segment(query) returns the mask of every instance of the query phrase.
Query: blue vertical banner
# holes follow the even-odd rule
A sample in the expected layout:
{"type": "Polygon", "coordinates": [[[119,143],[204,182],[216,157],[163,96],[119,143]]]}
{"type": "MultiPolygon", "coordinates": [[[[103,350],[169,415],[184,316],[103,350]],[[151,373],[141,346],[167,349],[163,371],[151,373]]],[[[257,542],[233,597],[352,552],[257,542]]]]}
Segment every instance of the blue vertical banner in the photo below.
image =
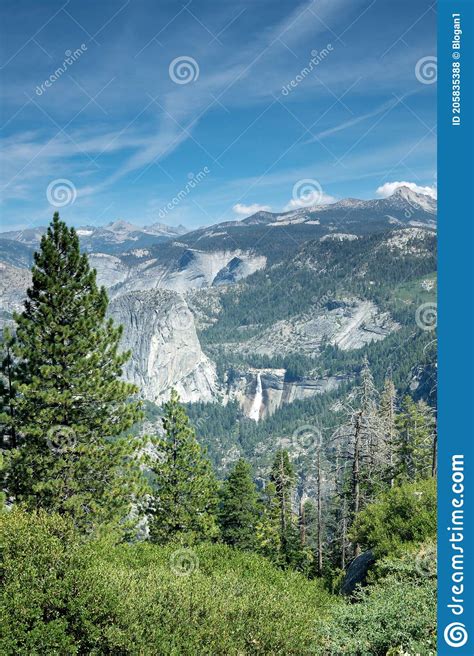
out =
{"type": "Polygon", "coordinates": [[[474,0],[439,0],[438,5],[438,161],[439,263],[438,330],[439,344],[439,378],[438,531],[438,655],[474,654],[474,341],[474,178],[473,163],[474,141],[474,0]]]}

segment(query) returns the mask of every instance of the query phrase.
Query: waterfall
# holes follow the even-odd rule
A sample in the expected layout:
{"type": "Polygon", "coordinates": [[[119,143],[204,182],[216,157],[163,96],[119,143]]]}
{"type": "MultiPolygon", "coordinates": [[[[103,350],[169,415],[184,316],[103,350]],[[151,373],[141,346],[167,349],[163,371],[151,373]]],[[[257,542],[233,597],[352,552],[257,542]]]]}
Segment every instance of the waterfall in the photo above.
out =
{"type": "Polygon", "coordinates": [[[262,390],[261,375],[260,373],[257,374],[256,389],[255,396],[252,403],[249,414],[249,418],[257,422],[259,421],[263,398],[262,390]]]}

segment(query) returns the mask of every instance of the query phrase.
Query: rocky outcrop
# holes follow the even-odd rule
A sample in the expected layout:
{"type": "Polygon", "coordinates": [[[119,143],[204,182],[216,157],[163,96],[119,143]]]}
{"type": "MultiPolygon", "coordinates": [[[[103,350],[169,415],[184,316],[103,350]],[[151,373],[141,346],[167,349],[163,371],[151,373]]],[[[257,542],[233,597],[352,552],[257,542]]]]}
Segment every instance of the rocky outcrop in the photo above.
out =
{"type": "Polygon", "coordinates": [[[193,248],[186,248],[177,258],[165,264],[159,259],[144,258],[128,272],[115,261],[102,259],[93,262],[106,285],[109,278],[109,285],[119,282],[112,291],[113,294],[121,294],[135,290],[146,290],[158,288],[171,290],[181,293],[212,286],[214,284],[230,284],[242,279],[260,269],[264,268],[266,264],[266,257],[242,250],[216,250],[206,251],[193,248]]]}
{"type": "Polygon", "coordinates": [[[341,593],[345,595],[350,595],[355,590],[356,586],[365,582],[369,570],[375,561],[374,553],[370,550],[369,550],[362,553],[351,562],[341,585],[341,593]]]}
{"type": "Polygon", "coordinates": [[[316,305],[313,310],[303,315],[297,315],[288,320],[282,320],[246,341],[237,343],[229,343],[225,346],[231,351],[239,351],[245,354],[257,354],[271,356],[297,352],[315,356],[324,340],[344,350],[357,349],[371,342],[383,340],[386,336],[401,327],[386,312],[382,312],[372,301],[355,298],[345,298],[336,300],[326,301],[324,305],[316,305]]]}
{"type": "Polygon", "coordinates": [[[261,256],[247,257],[244,259],[237,257],[232,258],[229,263],[218,272],[214,279],[212,284],[215,286],[235,283],[247,277],[259,269],[264,267],[266,262],[265,258],[261,256]]]}
{"type": "Polygon", "coordinates": [[[286,369],[255,369],[251,368],[243,372],[233,371],[229,377],[227,392],[227,398],[239,401],[245,415],[256,421],[271,415],[283,405],[301,399],[307,398],[336,389],[343,380],[342,377],[334,376],[326,378],[302,378],[294,380],[286,380],[286,369]]]}
{"type": "Polygon", "coordinates": [[[97,281],[99,285],[109,288],[121,283],[125,281],[129,274],[128,268],[123,263],[119,257],[103,253],[91,253],[89,256],[89,260],[91,267],[95,268],[97,272],[97,281]]]}
{"type": "Polygon", "coordinates": [[[172,388],[177,389],[183,402],[210,401],[214,400],[217,387],[215,367],[203,353],[196,333],[193,316],[184,300],[179,294],[166,290],[147,291],[135,292],[118,297],[111,302],[108,312],[115,322],[123,325],[124,329],[121,345],[124,350],[130,350],[132,354],[131,358],[124,368],[124,377],[138,386],[142,397],[153,402],[160,403],[167,399],[172,388]]]}
{"type": "Polygon", "coordinates": [[[0,328],[11,321],[13,313],[22,311],[27,288],[31,282],[31,272],[27,269],[16,267],[4,262],[0,262],[0,297],[1,301],[0,318],[0,328]]]}

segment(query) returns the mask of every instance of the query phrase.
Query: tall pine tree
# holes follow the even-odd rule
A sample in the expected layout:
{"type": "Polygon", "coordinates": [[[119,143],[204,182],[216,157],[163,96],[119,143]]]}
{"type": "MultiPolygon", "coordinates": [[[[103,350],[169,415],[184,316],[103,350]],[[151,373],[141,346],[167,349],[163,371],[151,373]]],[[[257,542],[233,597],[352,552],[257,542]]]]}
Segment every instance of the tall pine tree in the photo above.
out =
{"type": "Polygon", "coordinates": [[[5,480],[7,494],[10,500],[23,503],[30,509],[40,508],[72,516],[77,526],[87,531],[103,523],[120,524],[129,514],[132,501],[137,501],[143,489],[142,477],[136,461],[137,442],[124,434],[142,416],[138,403],[130,400],[137,388],[120,380],[123,366],[130,354],[118,352],[122,329],[106,319],[107,297],[105,290],[97,287],[95,270],[90,269],[87,256],[80,253],[78,234],[66,225],[56,213],[41,242],[39,252],[35,253],[32,279],[23,313],[15,316],[16,326],[14,340],[8,340],[3,366],[2,403],[2,424],[6,449],[5,480]]]}
{"type": "Polygon", "coordinates": [[[164,436],[155,438],[154,445],[158,455],[157,460],[151,465],[152,477],[153,499],[150,521],[150,537],[153,542],[162,544],[174,539],[181,539],[189,541],[214,538],[218,535],[216,516],[217,496],[217,484],[213,471],[200,446],[176,391],[172,390],[170,399],[164,406],[164,415],[162,419],[164,436]]]}
{"type": "Polygon", "coordinates": [[[219,522],[223,539],[226,543],[243,550],[254,550],[257,546],[257,538],[256,529],[260,516],[257,491],[251,476],[251,467],[244,459],[239,459],[223,485],[220,493],[219,516],[219,522]]]}
{"type": "Polygon", "coordinates": [[[292,506],[295,491],[296,477],[293,465],[286,450],[277,450],[270,474],[270,480],[274,487],[279,513],[279,530],[280,536],[279,543],[280,549],[279,558],[281,563],[300,569],[305,569],[308,563],[309,550],[305,550],[301,542],[297,518],[293,512],[292,506]]]}
{"type": "Polygon", "coordinates": [[[390,378],[386,378],[384,383],[384,387],[381,396],[379,406],[379,414],[382,424],[383,436],[384,434],[383,445],[386,450],[386,468],[385,479],[389,484],[391,488],[394,484],[394,453],[396,445],[396,390],[393,382],[390,378]]]}
{"type": "Polygon", "coordinates": [[[416,403],[410,396],[406,395],[401,404],[400,413],[396,416],[397,440],[395,451],[396,460],[395,467],[396,477],[402,481],[407,480],[411,481],[422,478],[427,478],[434,474],[433,462],[435,458],[436,440],[436,431],[435,420],[433,411],[427,403],[421,400],[416,403]]]}

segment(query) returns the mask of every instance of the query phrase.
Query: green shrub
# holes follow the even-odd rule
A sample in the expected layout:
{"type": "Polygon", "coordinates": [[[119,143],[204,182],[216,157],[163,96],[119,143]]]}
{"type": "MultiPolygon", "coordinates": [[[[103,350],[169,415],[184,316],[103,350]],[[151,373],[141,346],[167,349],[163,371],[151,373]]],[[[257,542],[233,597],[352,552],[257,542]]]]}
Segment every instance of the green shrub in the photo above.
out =
{"type": "Polygon", "coordinates": [[[69,521],[57,515],[49,515],[44,512],[29,514],[16,509],[0,514],[0,535],[2,547],[2,587],[0,603],[0,654],[52,654],[65,655],[81,653],[93,653],[97,640],[102,639],[103,629],[114,620],[114,607],[104,590],[104,582],[99,580],[94,582],[90,590],[90,599],[95,598],[95,603],[89,606],[83,605],[85,597],[84,586],[90,566],[90,554],[69,521]]]}
{"type": "Polygon", "coordinates": [[[7,655],[131,654],[168,656],[223,655],[301,655],[317,653],[322,619],[328,614],[330,598],[317,581],[309,581],[298,573],[279,570],[263,557],[238,551],[224,545],[201,544],[190,550],[177,545],[162,547],[149,544],[115,545],[111,541],[81,542],[67,522],[60,518],[43,514],[27,514],[17,510],[0,515],[1,538],[4,546],[1,653],[7,655]]]}
{"type": "Polygon", "coordinates": [[[436,535],[436,482],[433,478],[394,487],[382,495],[358,514],[352,530],[352,538],[366,549],[372,549],[377,557],[397,553],[401,546],[410,542],[419,543],[432,538],[436,535]]]}
{"type": "Polygon", "coordinates": [[[334,606],[331,618],[326,624],[324,646],[321,653],[327,656],[396,656],[404,654],[410,654],[422,656],[434,656],[436,652],[436,553],[434,544],[428,544],[417,549],[407,548],[400,558],[386,558],[379,562],[376,570],[377,582],[357,592],[353,600],[334,606]]]}

